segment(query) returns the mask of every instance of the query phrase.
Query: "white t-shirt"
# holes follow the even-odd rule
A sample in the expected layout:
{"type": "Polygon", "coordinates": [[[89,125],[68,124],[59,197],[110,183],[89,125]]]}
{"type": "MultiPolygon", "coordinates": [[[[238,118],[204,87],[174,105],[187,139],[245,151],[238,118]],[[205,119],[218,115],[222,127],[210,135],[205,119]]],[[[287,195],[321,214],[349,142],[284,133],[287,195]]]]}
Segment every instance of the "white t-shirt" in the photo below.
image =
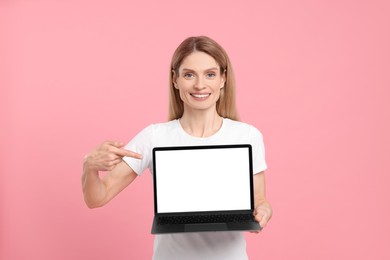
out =
{"type": "MultiPolygon", "coordinates": [[[[148,168],[152,173],[152,150],[154,147],[175,146],[206,145],[245,144],[251,144],[253,157],[253,170],[255,174],[263,171],[267,168],[265,160],[265,154],[262,134],[253,126],[240,122],[227,119],[223,119],[223,123],[219,131],[210,137],[202,138],[194,137],[185,132],[178,119],[164,123],[151,125],[145,128],[128,143],[124,148],[144,155],[142,160],[125,157],[123,159],[139,176],[148,168]]],[[[153,260],[166,260],[190,260],[194,259],[213,260],[222,259],[227,260],[248,259],[246,252],[246,243],[242,232],[201,232],[197,233],[164,234],[155,236],[153,260]]]]}

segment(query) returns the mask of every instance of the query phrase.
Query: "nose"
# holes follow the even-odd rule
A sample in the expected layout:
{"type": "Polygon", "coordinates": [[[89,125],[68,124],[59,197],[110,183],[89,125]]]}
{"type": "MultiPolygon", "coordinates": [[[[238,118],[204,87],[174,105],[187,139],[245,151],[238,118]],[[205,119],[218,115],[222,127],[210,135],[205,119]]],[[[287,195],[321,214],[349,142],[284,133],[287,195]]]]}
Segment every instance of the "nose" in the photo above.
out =
{"type": "Polygon", "coordinates": [[[196,81],[194,83],[194,88],[198,90],[204,89],[206,87],[205,84],[205,83],[201,77],[197,77],[196,81]]]}

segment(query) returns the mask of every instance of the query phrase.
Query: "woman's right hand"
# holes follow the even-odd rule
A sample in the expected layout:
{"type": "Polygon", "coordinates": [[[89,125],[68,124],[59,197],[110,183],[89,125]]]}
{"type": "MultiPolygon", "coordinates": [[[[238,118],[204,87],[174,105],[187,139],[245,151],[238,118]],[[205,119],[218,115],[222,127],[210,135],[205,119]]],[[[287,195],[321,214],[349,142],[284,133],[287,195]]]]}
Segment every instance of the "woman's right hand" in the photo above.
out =
{"type": "Polygon", "coordinates": [[[100,145],[95,149],[84,157],[84,167],[90,170],[97,171],[110,171],[114,169],[116,165],[122,162],[122,158],[125,156],[134,158],[138,159],[142,159],[142,155],[125,149],[123,149],[124,143],[116,141],[106,141],[100,145]]]}

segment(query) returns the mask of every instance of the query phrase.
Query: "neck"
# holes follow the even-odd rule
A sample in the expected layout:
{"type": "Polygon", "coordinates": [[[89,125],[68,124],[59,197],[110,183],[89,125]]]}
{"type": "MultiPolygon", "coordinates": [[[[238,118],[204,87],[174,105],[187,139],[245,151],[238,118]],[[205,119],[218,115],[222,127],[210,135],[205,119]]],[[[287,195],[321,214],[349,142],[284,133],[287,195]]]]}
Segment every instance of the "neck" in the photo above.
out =
{"type": "Polygon", "coordinates": [[[195,112],[185,111],[181,119],[180,118],[180,123],[183,129],[190,135],[196,137],[208,137],[216,133],[221,128],[223,119],[216,111],[206,112],[207,111],[201,112],[195,112]]]}

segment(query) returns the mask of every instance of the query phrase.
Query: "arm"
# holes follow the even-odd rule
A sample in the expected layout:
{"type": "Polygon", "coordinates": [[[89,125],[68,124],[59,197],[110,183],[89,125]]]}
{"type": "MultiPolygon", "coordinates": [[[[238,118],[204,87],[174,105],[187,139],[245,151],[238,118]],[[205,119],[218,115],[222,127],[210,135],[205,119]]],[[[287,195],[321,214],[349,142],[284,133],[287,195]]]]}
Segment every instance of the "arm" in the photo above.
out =
{"type": "Polygon", "coordinates": [[[272,210],[271,206],[267,200],[266,198],[265,183],[265,177],[264,172],[261,172],[254,175],[254,195],[255,209],[254,214],[255,218],[259,223],[262,228],[264,228],[272,216],[272,210]]]}
{"type": "Polygon", "coordinates": [[[85,202],[89,208],[93,208],[100,207],[106,204],[126,187],[133,182],[137,175],[122,159],[124,155],[140,159],[143,157],[136,153],[123,149],[123,144],[118,142],[105,142],[89,154],[85,156],[83,166],[82,185],[85,202]],[[100,178],[99,171],[108,171],[104,178],[100,178]]]}

